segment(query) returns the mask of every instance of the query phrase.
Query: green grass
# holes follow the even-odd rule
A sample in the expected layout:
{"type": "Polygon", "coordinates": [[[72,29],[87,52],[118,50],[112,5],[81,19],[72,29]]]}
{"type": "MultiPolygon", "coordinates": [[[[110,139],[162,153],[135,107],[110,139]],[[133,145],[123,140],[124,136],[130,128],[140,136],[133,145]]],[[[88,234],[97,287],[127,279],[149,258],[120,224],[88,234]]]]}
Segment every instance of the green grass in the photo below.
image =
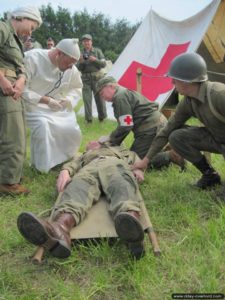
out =
{"type": "MultiPolygon", "coordinates": [[[[47,255],[42,265],[33,265],[29,258],[35,251],[35,247],[24,240],[17,230],[16,221],[18,214],[23,211],[31,211],[37,214],[53,205],[56,193],[55,186],[58,170],[52,171],[48,174],[40,174],[29,167],[29,147],[28,157],[25,163],[24,175],[25,179],[24,184],[30,188],[32,193],[26,197],[22,196],[14,198],[8,197],[0,197],[0,299],[12,300],[16,299],[27,300],[34,299],[111,300],[137,300],[163,300],[171,299],[172,293],[225,293],[225,206],[216,200],[214,193],[196,190],[189,185],[200,177],[200,173],[189,163],[186,172],[180,174],[179,167],[173,166],[161,171],[152,171],[145,176],[145,181],[140,187],[152,222],[157,234],[162,253],[161,257],[154,257],[151,246],[146,236],[145,240],[146,250],[146,256],[139,261],[133,262],[125,246],[118,241],[111,246],[105,241],[99,244],[80,245],[74,246],[71,257],[65,260],[57,259],[47,255]]],[[[88,141],[107,134],[115,127],[115,123],[111,121],[100,123],[96,120],[90,125],[86,125],[82,117],[78,117],[83,136],[81,152],[88,141]]],[[[224,180],[224,159],[219,155],[212,155],[212,162],[224,180]]],[[[130,144],[132,136],[126,138],[126,145],[130,144]]]]}

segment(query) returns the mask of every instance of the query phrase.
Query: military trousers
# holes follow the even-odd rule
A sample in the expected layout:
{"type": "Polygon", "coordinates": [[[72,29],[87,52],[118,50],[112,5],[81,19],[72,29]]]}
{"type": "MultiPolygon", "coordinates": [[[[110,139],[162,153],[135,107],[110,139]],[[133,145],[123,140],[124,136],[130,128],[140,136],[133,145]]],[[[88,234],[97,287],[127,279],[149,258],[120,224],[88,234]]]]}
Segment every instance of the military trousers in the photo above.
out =
{"type": "Polygon", "coordinates": [[[26,149],[26,142],[25,121],[24,117],[23,104],[21,100],[15,101],[12,97],[8,96],[4,96],[0,90],[0,184],[15,184],[20,182],[22,174],[23,165],[25,157],[26,149]]]}
{"type": "Polygon", "coordinates": [[[107,117],[106,106],[105,101],[100,98],[98,94],[96,94],[96,85],[98,80],[95,77],[95,76],[90,73],[86,73],[88,74],[82,75],[83,88],[82,91],[82,95],[84,104],[85,116],[85,120],[87,121],[91,121],[92,119],[92,99],[94,94],[94,97],[97,109],[98,115],[99,120],[103,120],[107,117]]]}
{"type": "Polygon", "coordinates": [[[127,211],[129,210],[140,211],[140,203],[142,199],[137,182],[132,172],[126,163],[121,159],[109,156],[103,156],[94,160],[84,167],[74,176],[72,180],[65,189],[60,200],[53,209],[52,213],[53,219],[60,213],[71,213],[74,217],[78,225],[86,216],[93,204],[99,201],[101,195],[103,195],[109,204],[109,211],[114,220],[118,213],[127,211]]]}
{"type": "Polygon", "coordinates": [[[198,163],[202,158],[202,151],[213,153],[222,153],[225,157],[225,145],[217,142],[210,132],[209,132],[207,128],[203,127],[193,126],[187,126],[187,125],[183,127],[172,132],[169,137],[169,142],[173,149],[184,158],[192,163],[198,163]]]}

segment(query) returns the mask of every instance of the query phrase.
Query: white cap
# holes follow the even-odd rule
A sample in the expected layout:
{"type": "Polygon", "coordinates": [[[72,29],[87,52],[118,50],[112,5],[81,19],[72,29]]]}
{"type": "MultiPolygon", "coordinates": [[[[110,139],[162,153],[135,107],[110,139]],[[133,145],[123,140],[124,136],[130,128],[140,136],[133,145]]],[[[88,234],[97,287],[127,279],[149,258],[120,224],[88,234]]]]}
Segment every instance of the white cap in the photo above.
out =
{"type": "Polygon", "coordinates": [[[9,18],[28,18],[34,21],[38,22],[39,26],[42,24],[42,20],[40,12],[36,7],[30,6],[26,6],[28,7],[22,7],[17,9],[10,13],[9,14],[9,18]]]}
{"type": "Polygon", "coordinates": [[[80,51],[78,43],[80,41],[77,39],[62,39],[56,46],[57,50],[58,49],[67,55],[77,60],[78,61],[80,57],[80,51]]]}

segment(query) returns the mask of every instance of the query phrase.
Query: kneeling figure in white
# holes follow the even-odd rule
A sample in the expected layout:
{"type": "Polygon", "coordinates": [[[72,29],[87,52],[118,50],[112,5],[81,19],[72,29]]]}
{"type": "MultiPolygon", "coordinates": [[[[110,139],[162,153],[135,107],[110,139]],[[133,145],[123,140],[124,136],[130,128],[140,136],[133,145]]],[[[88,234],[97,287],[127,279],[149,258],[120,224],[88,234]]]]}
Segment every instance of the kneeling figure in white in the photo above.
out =
{"type": "Polygon", "coordinates": [[[28,126],[31,130],[31,163],[37,169],[42,172],[47,172],[55,166],[71,158],[79,148],[81,140],[81,134],[79,126],[77,122],[75,113],[73,109],[81,97],[82,93],[82,82],[79,71],[74,64],[79,60],[80,52],[77,39],[64,39],[59,42],[55,48],[50,50],[38,49],[31,50],[25,54],[25,64],[27,72],[27,81],[23,96],[26,107],[26,121],[28,126]]]}

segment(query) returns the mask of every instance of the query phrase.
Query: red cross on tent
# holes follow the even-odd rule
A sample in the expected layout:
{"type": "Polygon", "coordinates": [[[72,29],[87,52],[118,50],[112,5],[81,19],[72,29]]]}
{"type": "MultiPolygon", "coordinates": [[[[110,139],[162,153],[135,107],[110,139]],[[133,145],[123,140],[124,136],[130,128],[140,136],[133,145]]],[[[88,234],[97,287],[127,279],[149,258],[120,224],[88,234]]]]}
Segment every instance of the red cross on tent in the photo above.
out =
{"type": "Polygon", "coordinates": [[[119,80],[119,84],[123,86],[132,90],[136,90],[136,72],[138,68],[142,68],[142,94],[146,97],[151,101],[155,101],[160,94],[165,93],[171,90],[173,86],[171,79],[165,76],[169,69],[170,64],[174,57],[184,52],[186,52],[190,42],[182,44],[170,44],[167,49],[160,62],[157,68],[150,67],[142,64],[136,61],[132,62],[119,80]]]}

